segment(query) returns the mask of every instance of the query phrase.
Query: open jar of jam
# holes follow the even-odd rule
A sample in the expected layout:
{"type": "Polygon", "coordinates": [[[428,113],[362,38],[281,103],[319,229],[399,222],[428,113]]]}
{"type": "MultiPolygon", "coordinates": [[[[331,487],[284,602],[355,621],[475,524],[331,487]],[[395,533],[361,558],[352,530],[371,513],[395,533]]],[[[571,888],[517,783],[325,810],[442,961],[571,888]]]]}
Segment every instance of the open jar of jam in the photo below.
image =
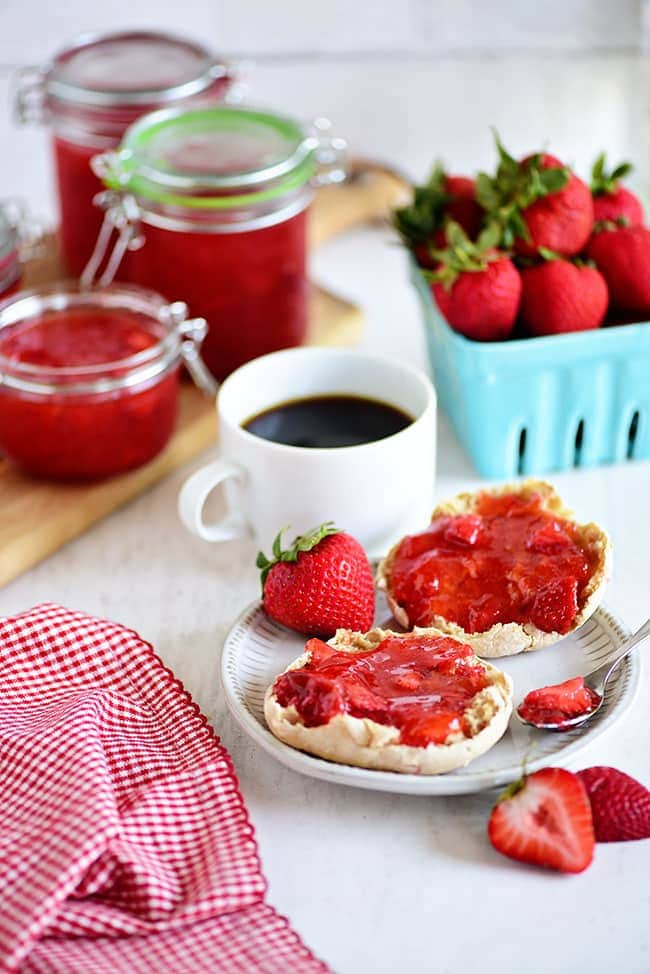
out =
{"type": "Polygon", "coordinates": [[[215,102],[222,98],[231,79],[230,68],[203,45],[172,35],[151,31],[126,31],[116,33],[83,35],[60,52],[44,68],[24,68],[18,78],[16,109],[17,118],[24,123],[47,123],[51,126],[59,205],[62,254],[69,272],[78,277],[92,253],[101,222],[101,216],[91,202],[102,186],[89,165],[91,157],[101,151],[118,146],[126,129],[140,116],[158,107],[208,100],[215,102]]]}
{"type": "Polygon", "coordinates": [[[94,255],[83,276],[89,284],[105,265],[101,282],[106,283],[117,270],[119,278],[186,300],[192,314],[207,318],[209,329],[201,352],[209,370],[220,380],[249,359],[304,342],[307,322],[306,213],[315,185],[342,180],[345,143],[333,136],[325,119],[306,127],[290,118],[259,110],[222,106],[187,110],[172,109],[155,112],[139,120],[127,132],[119,151],[101,154],[92,164],[109,189],[101,201],[107,217],[94,255]],[[112,229],[117,229],[117,240],[110,256],[107,248],[112,229]]]}
{"type": "Polygon", "coordinates": [[[187,320],[187,308],[181,301],[170,305],[156,293],[123,285],[89,292],[66,283],[22,292],[0,304],[0,451],[12,462],[31,474],[58,480],[90,480],[104,478],[144,464],[160,453],[172,434],[177,414],[179,370],[183,360],[206,392],[214,392],[213,383],[197,355],[207,327],[203,319],[187,320]]]}

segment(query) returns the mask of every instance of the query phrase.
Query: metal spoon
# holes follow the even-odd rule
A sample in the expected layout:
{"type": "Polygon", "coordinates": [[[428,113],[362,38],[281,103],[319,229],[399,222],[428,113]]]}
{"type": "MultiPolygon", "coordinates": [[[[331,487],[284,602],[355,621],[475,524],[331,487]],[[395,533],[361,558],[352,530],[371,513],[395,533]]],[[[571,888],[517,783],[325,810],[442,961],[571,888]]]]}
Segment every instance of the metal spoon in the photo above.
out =
{"type": "Polygon", "coordinates": [[[593,717],[603,705],[607,683],[622,661],[642,642],[650,636],[650,618],[639,629],[639,630],[624,641],[618,654],[614,659],[610,659],[584,677],[585,686],[599,695],[600,701],[593,709],[561,722],[551,723],[536,722],[522,718],[516,710],[515,712],[520,722],[543,730],[562,731],[575,728],[593,717]]]}

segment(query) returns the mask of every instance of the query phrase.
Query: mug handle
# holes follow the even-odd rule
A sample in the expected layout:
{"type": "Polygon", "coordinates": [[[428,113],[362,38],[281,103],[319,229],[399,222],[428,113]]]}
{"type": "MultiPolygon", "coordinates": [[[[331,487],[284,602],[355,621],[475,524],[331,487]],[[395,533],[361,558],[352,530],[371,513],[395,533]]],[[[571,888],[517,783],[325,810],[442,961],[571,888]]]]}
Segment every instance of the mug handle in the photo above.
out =
{"type": "Polygon", "coordinates": [[[203,518],[203,511],[207,498],[216,487],[230,479],[240,484],[245,483],[246,471],[242,467],[228,460],[220,459],[200,469],[187,479],[181,489],[178,500],[178,511],[182,522],[190,532],[209,542],[221,542],[244,537],[250,534],[248,522],[241,512],[233,511],[228,513],[219,521],[207,525],[203,518]]]}

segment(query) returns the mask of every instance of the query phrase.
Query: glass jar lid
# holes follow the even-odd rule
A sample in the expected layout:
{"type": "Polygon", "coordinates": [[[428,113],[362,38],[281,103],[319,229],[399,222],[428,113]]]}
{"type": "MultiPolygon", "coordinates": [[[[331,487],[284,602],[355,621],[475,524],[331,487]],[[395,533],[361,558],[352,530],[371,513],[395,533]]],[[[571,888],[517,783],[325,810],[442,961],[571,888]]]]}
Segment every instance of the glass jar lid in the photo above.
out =
{"type": "Polygon", "coordinates": [[[146,115],[128,129],[119,151],[96,157],[93,163],[95,170],[110,188],[128,190],[138,198],[166,204],[215,209],[231,208],[280,196],[307,183],[315,174],[324,140],[316,129],[310,131],[293,119],[264,111],[223,106],[193,109],[165,109],[146,115]]]}
{"type": "Polygon", "coordinates": [[[47,97],[58,101],[97,107],[148,105],[180,99],[200,94],[228,73],[226,66],[218,61],[211,51],[199,44],[173,35],[154,31],[127,31],[111,33],[92,33],[82,35],[53,59],[46,76],[47,97]]]}
{"type": "MultiPolygon", "coordinates": [[[[116,285],[102,289],[86,290],[76,283],[64,281],[22,292],[0,303],[0,387],[13,388],[26,393],[71,395],[102,394],[139,385],[152,380],[183,360],[201,388],[203,376],[194,376],[194,364],[207,329],[205,318],[187,318],[187,306],[182,302],[169,303],[155,292],[132,285],[116,285]],[[29,331],[34,325],[60,329],[61,319],[85,313],[84,321],[90,321],[94,315],[100,323],[126,316],[128,320],[146,322],[151,341],[140,349],[124,351],[117,356],[105,357],[104,345],[83,364],[44,364],[19,357],[6,349],[17,329],[29,331]]],[[[206,392],[215,393],[214,383],[211,378],[206,392]]]]}

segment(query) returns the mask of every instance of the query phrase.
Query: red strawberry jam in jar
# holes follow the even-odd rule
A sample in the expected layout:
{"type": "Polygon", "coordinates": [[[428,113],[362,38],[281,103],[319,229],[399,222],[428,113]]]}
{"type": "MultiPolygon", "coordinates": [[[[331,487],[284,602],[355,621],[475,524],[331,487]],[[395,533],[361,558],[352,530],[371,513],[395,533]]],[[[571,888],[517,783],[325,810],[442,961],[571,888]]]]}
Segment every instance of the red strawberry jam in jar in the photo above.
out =
{"type": "Polygon", "coordinates": [[[125,131],[137,118],[154,109],[168,105],[221,100],[231,80],[230,68],[204,46],[177,36],[153,31],[128,31],[115,33],[83,35],[60,51],[46,67],[24,69],[19,78],[16,111],[19,120],[25,123],[47,123],[51,126],[60,215],[60,232],[63,257],[69,272],[78,277],[92,253],[101,223],[101,215],[93,205],[93,198],[103,187],[90,167],[90,159],[99,152],[118,146],[125,131]]]}
{"type": "Polygon", "coordinates": [[[147,115],[128,130],[119,151],[103,154],[92,163],[109,188],[103,200],[107,219],[95,253],[83,276],[87,284],[95,277],[107,256],[106,227],[118,228],[118,240],[101,281],[109,281],[117,266],[119,277],[186,301],[192,314],[207,318],[209,329],[201,354],[212,374],[220,380],[247,361],[272,351],[302,344],[306,335],[308,286],[306,275],[306,213],[316,185],[342,180],[344,143],[330,135],[328,122],[321,120],[309,129],[290,118],[258,110],[221,106],[187,111],[172,109],[147,115]]]}
{"type": "Polygon", "coordinates": [[[184,359],[193,374],[206,324],[202,319],[187,320],[185,304],[169,304],[157,294],[122,285],[88,293],[65,283],[20,293],[0,304],[0,449],[7,459],[31,474],[58,480],[93,480],[111,476],[146,463],[164,449],[176,421],[180,364],[184,359]]]}

